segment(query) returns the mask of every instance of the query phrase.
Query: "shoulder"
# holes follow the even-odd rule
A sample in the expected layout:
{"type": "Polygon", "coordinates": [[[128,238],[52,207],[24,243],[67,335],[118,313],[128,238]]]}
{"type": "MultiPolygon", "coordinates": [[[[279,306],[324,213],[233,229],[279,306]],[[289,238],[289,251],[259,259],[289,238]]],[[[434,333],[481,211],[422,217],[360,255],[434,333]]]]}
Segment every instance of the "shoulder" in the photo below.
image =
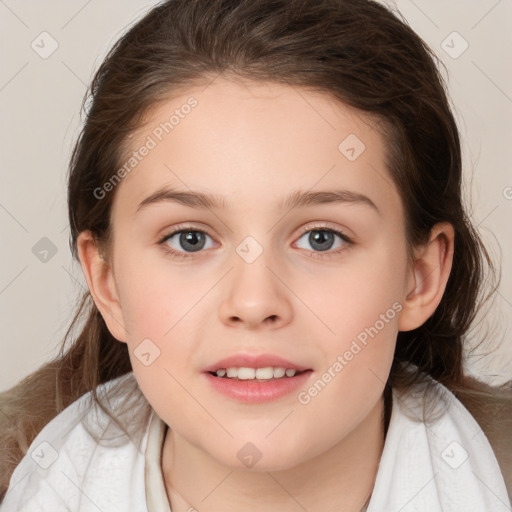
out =
{"type": "Polygon", "coordinates": [[[512,381],[507,382],[499,387],[495,387],[471,377],[466,377],[467,390],[458,393],[458,398],[471,414],[487,437],[493,449],[503,474],[509,495],[512,500],[512,381]]]}
{"type": "Polygon", "coordinates": [[[426,421],[429,441],[436,451],[443,454],[445,458],[455,453],[452,448],[458,449],[462,458],[470,457],[474,473],[485,474],[487,470],[482,468],[494,466],[497,476],[501,473],[509,499],[512,500],[512,389],[510,383],[495,387],[471,377],[465,377],[464,382],[453,390],[427,376],[423,382],[416,383],[411,389],[397,394],[397,398],[402,405],[402,412],[411,420],[426,421]],[[458,439],[458,444],[451,443],[450,439],[458,439]]]}
{"type": "MultiPolygon", "coordinates": [[[[27,453],[13,472],[6,495],[0,508],[2,512],[21,511],[52,511],[105,510],[124,510],[121,505],[129,498],[140,499],[144,490],[130,484],[130,479],[134,472],[144,473],[144,451],[146,439],[146,422],[138,422],[139,438],[132,436],[137,433],[128,428],[126,432],[114,422],[109,414],[97,406],[90,391],[74,402],[45,426],[30,445],[27,453]]],[[[98,395],[104,398],[110,398],[111,411],[116,411],[116,407],[126,401],[121,390],[135,390],[133,374],[128,374],[96,388],[98,395]]],[[[146,405],[141,399],[140,406],[146,405]]]]}

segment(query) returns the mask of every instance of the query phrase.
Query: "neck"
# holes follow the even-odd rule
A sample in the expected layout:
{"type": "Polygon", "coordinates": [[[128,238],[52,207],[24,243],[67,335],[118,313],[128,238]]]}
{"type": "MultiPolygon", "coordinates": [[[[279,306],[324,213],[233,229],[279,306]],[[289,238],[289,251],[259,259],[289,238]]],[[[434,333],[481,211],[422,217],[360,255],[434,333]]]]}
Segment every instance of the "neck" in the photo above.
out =
{"type": "Polygon", "coordinates": [[[162,469],[172,512],[188,512],[195,509],[202,512],[250,510],[254,512],[294,512],[298,510],[319,511],[341,510],[345,512],[360,512],[371,494],[384,444],[385,433],[384,414],[384,402],[381,398],[362,422],[346,437],[326,452],[293,468],[270,472],[245,471],[220,465],[200,449],[189,444],[185,439],[169,429],[165,439],[162,457],[162,469]]]}

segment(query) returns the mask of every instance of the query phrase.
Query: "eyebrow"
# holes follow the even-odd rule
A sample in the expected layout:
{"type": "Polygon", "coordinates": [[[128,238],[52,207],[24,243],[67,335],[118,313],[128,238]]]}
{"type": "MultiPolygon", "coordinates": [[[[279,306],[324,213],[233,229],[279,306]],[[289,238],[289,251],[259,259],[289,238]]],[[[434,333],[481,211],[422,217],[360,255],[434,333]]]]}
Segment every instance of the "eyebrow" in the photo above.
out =
{"type": "MultiPolygon", "coordinates": [[[[364,195],[353,191],[345,190],[323,191],[305,191],[298,190],[293,192],[278,205],[279,209],[291,209],[299,207],[305,207],[317,205],[329,204],[352,203],[365,205],[370,207],[380,214],[379,209],[371,199],[364,195]]],[[[137,208],[136,213],[148,206],[165,202],[172,202],[193,208],[206,209],[229,209],[229,204],[224,197],[213,194],[204,193],[196,191],[183,191],[176,189],[166,187],[162,187],[140,202],[137,208]]]]}

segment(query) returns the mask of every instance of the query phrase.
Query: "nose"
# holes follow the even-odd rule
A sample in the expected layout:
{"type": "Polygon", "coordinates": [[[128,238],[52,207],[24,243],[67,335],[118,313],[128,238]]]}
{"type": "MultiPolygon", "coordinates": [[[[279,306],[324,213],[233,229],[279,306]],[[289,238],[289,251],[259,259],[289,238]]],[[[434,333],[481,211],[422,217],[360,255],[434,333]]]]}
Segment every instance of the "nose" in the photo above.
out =
{"type": "Polygon", "coordinates": [[[225,291],[222,295],[219,311],[221,321],[227,325],[244,327],[254,330],[260,328],[269,328],[274,329],[281,328],[291,322],[293,312],[291,300],[293,294],[286,285],[286,276],[264,251],[255,262],[249,263],[236,256],[234,263],[235,268],[226,276],[225,291]]]}

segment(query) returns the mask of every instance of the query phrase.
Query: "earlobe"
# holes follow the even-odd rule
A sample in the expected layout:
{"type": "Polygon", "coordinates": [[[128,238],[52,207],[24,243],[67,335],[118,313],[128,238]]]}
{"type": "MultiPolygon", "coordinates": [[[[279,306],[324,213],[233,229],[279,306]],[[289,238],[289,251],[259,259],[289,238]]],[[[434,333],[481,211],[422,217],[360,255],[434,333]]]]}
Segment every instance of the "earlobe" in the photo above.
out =
{"type": "Polygon", "coordinates": [[[82,269],[90,292],[96,306],[100,312],[111,334],[119,341],[126,342],[126,331],[122,311],[115,284],[114,277],[111,265],[103,258],[91,232],[88,230],[80,233],[77,242],[77,247],[82,269]]]}
{"type": "Polygon", "coordinates": [[[451,270],[453,257],[454,239],[454,233],[453,226],[448,223],[440,223],[435,225],[431,231],[429,242],[418,253],[409,274],[408,286],[398,327],[400,331],[409,331],[421,326],[434,312],[442,299],[451,270]]]}

